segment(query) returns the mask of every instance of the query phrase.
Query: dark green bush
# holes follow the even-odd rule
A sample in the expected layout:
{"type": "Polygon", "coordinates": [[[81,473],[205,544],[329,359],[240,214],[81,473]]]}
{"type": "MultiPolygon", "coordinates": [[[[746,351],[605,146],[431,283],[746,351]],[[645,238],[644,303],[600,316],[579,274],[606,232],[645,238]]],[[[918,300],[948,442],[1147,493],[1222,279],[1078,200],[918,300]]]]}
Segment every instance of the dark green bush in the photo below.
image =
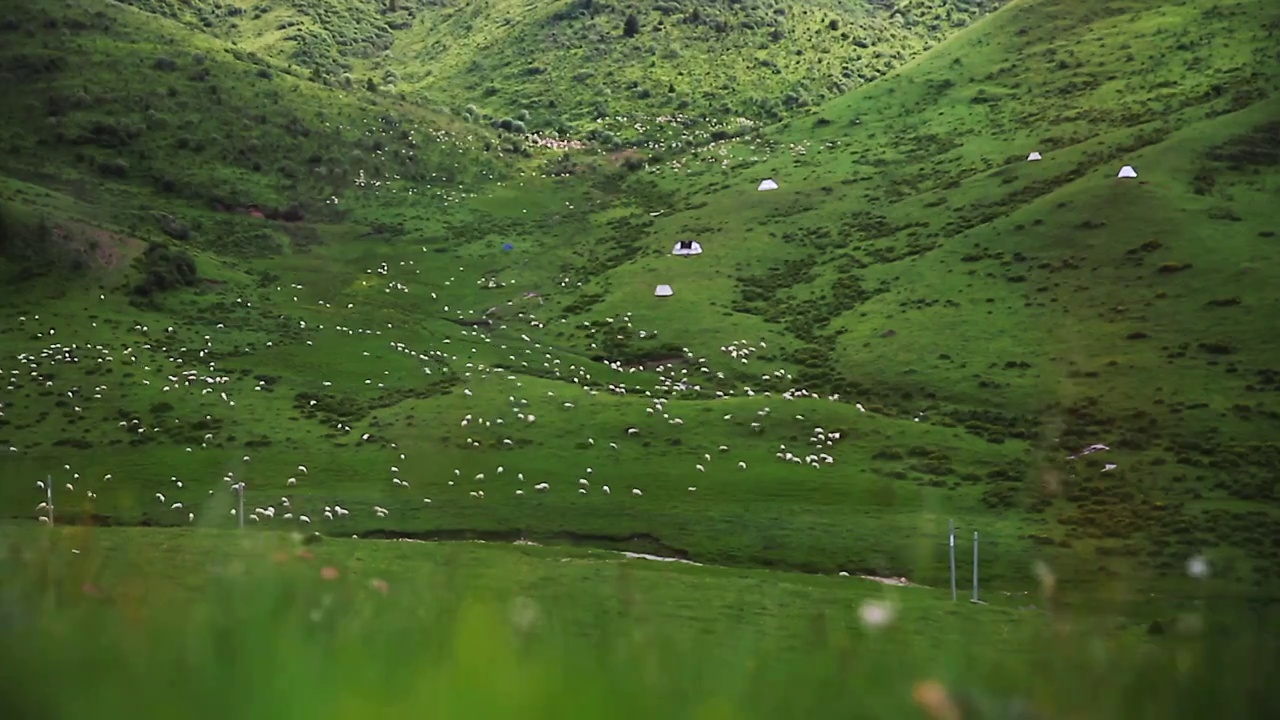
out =
{"type": "Polygon", "coordinates": [[[194,258],[186,251],[175,249],[161,243],[151,243],[139,260],[143,275],[142,279],[132,288],[133,294],[143,297],[149,297],[159,293],[195,285],[199,278],[194,258]]]}

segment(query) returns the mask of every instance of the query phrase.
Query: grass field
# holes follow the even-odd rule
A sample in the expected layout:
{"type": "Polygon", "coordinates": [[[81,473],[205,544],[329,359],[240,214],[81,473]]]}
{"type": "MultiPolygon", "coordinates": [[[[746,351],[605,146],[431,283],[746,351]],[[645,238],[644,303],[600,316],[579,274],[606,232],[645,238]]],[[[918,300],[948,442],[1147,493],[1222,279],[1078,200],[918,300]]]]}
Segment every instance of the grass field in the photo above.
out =
{"type": "MultiPolygon", "coordinates": [[[[220,597],[202,557],[261,558],[294,533],[327,537],[311,552],[434,597],[422,573],[459,572],[458,587],[503,604],[528,588],[503,579],[516,574],[547,593],[537,603],[570,617],[537,647],[566,663],[596,664],[583,640],[556,651],[560,630],[576,626],[609,640],[620,633],[597,609],[615,604],[613,549],[687,559],[705,567],[640,566],[656,617],[670,619],[659,694],[637,686],[636,715],[669,706],[721,717],[819,711],[775,705],[809,698],[826,714],[902,715],[914,682],[938,675],[1036,699],[1056,717],[1198,716],[1206,710],[1171,685],[1188,660],[1145,628],[1188,612],[1256,638],[1276,597],[1280,547],[1277,340],[1269,329],[1280,299],[1266,272],[1279,258],[1280,61],[1271,42],[1280,14],[1264,0],[1202,1],[1167,7],[1115,0],[1017,0],[943,38],[903,22],[898,69],[766,127],[714,136],[708,124],[676,146],[635,135],[627,147],[568,121],[569,148],[540,147],[529,128],[492,128],[413,95],[407,87],[459,94],[468,78],[500,86],[491,97],[536,91],[571,109],[600,92],[562,75],[581,61],[516,82],[507,53],[551,66],[529,52],[537,7],[522,5],[502,34],[481,18],[516,4],[322,4],[379,21],[415,12],[391,49],[455,40],[432,72],[378,89],[312,72],[268,25],[315,30],[318,4],[165,4],[40,3],[3,12],[0,193],[0,516],[17,547],[57,548],[24,563],[74,575],[91,567],[59,550],[89,524],[104,586],[126,582],[220,597]],[[859,633],[850,603],[887,591],[910,612],[890,663],[845,688],[839,648],[859,633]],[[976,531],[988,606],[949,605],[948,521],[959,527],[962,578],[976,531]],[[1055,624],[1019,608],[1043,589],[1045,567],[1057,578],[1054,602],[1091,623],[1037,663],[1055,624]],[[728,703],[702,708],[691,668],[725,664],[740,632],[769,680],[735,667],[707,681],[728,703]],[[823,641],[796,638],[816,613],[845,625],[823,641]],[[485,547],[376,542],[393,538],[493,541],[485,547]],[[905,578],[922,587],[891,589],[839,574],[905,578]],[[677,239],[697,239],[705,252],[686,259],[670,254],[677,239]],[[36,534],[50,496],[56,529],[47,542],[36,534]],[[1099,645],[1116,648],[1116,665],[1090,665],[1099,645]],[[490,76],[469,65],[483,53],[496,59],[490,76]],[[778,689],[797,678],[814,683],[808,693],[778,689]],[[1210,567],[1211,581],[1188,576],[1188,563],[1210,567]]],[[[1224,684],[1262,677],[1244,647],[1229,678],[1216,646],[1188,650],[1225,673],[1185,683],[1246,713],[1267,699],[1224,684]]],[[[155,613],[215,635],[229,621],[212,605],[174,600],[155,613]]],[[[826,12],[893,13],[880,6],[782,3],[790,22],[826,27],[826,12]]],[[[387,610],[390,625],[453,628],[455,607],[416,611],[387,610]]],[[[214,655],[202,656],[173,697],[218,693],[214,655]]],[[[29,630],[54,664],[71,652],[53,618],[29,630]]],[[[622,83],[643,64],[624,52],[590,66],[622,83]]],[[[179,650],[159,629],[137,640],[159,664],[179,650]]],[[[627,663],[579,669],[609,686],[626,685],[627,663]]],[[[264,599],[242,632],[248,643],[282,607],[264,599]]],[[[344,664],[315,676],[384,666],[343,644],[344,664]]],[[[354,76],[405,58],[398,51],[351,61],[354,76]]],[[[306,659],[318,650],[302,629],[280,652],[306,659]]],[[[596,17],[563,20],[599,34],[624,3],[596,17]]],[[[262,568],[260,583],[288,596],[294,581],[262,568]]],[[[367,629],[368,599],[351,600],[353,634],[367,629]]],[[[92,609],[66,623],[116,622],[92,609]]],[[[777,83],[809,82],[783,63],[777,83]]],[[[19,607],[53,601],[32,587],[19,607]]],[[[916,15],[966,3],[917,3],[916,15]]],[[[396,636],[386,664],[408,652],[396,636]]],[[[1194,636],[1234,642],[1228,629],[1194,636]]]]}
{"type": "MultiPolygon", "coordinates": [[[[731,571],[611,558],[607,553],[479,544],[428,544],[331,540],[303,546],[281,534],[145,529],[74,529],[38,533],[5,527],[4,578],[33,580],[7,586],[1,653],[6,707],[24,716],[126,717],[181,706],[193,717],[299,715],[364,718],[373,712],[438,717],[507,715],[521,717],[774,717],[799,713],[819,717],[975,717],[981,718],[1266,716],[1264,681],[1275,663],[1264,636],[1249,633],[1270,621],[1259,615],[1248,623],[1212,599],[1167,620],[1167,635],[1105,616],[1015,608],[1007,598],[990,605],[953,605],[935,592],[843,578],[814,578],[775,572],[731,571]],[[73,683],[76,692],[47,693],[62,683],[73,683]]],[[[1032,599],[1054,607],[1052,585],[1032,599]]]]}

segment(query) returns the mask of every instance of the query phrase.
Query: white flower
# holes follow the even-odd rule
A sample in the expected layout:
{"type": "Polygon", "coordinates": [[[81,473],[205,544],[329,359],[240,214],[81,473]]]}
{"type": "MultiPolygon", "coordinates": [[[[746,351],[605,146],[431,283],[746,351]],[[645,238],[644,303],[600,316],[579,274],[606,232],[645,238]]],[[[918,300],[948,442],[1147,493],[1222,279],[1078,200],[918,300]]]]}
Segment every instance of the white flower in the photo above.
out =
{"type": "Polygon", "coordinates": [[[1186,565],[1187,574],[1192,577],[1202,579],[1208,577],[1210,573],[1210,567],[1207,559],[1202,555],[1195,555],[1188,559],[1186,565]]]}
{"type": "Polygon", "coordinates": [[[510,619],[514,627],[520,631],[527,631],[540,619],[540,611],[537,605],[532,599],[522,596],[514,599],[511,604],[510,611],[510,619]]]}
{"type": "Polygon", "coordinates": [[[886,626],[893,620],[897,610],[892,603],[886,601],[868,600],[863,602],[859,610],[859,616],[863,624],[869,629],[876,629],[886,626]]]}

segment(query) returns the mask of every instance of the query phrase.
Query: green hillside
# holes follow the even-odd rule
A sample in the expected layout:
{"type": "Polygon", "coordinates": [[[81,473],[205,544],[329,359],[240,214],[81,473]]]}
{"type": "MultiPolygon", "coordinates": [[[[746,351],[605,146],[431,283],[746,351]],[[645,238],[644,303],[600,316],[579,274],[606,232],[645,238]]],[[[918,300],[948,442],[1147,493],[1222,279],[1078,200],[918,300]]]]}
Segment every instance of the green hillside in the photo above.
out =
{"type": "Polygon", "coordinates": [[[740,118],[755,125],[789,115],[876,79],[1002,3],[997,0],[915,0],[911,2],[873,2],[869,0],[589,0],[456,2],[451,0],[196,0],[127,0],[127,4],[164,16],[298,68],[307,76],[341,88],[377,87],[415,102],[447,106],[474,122],[518,121],[533,131],[578,135],[591,131],[592,139],[675,143],[691,127],[740,132],[740,118]]]}
{"type": "MultiPolygon", "coordinates": [[[[889,75],[758,134],[678,153],[563,151],[524,144],[519,133],[478,128],[380,87],[355,91],[311,81],[257,30],[252,44],[219,20],[205,34],[130,7],[89,3],[15,9],[6,18],[3,186],[4,280],[0,510],[30,520],[50,478],[58,517],[121,524],[236,526],[234,486],[243,481],[249,525],[375,536],[526,538],[653,551],[718,564],[904,577],[925,585],[945,585],[947,520],[985,537],[984,576],[993,587],[1016,592],[1037,583],[1028,568],[1045,560],[1082,592],[1118,586],[1179,592],[1187,557],[1208,552],[1222,591],[1273,593],[1277,528],[1276,341],[1267,330],[1279,297],[1265,274],[1275,256],[1279,67],[1270,40],[1280,14],[1261,0],[1155,7],[1123,1],[1018,1],[982,20],[889,75]],[[669,254],[678,239],[697,238],[705,252],[690,259],[669,254]],[[1095,443],[1109,449],[1070,459],[1095,443]]],[[[248,34],[250,16],[220,12],[248,34]]]]}

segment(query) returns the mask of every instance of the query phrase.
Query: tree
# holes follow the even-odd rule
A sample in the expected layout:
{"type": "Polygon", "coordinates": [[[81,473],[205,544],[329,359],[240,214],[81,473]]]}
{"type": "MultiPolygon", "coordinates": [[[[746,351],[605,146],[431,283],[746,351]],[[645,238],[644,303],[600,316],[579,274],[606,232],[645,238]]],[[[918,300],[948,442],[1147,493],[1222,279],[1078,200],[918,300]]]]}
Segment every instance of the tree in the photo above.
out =
{"type": "Polygon", "coordinates": [[[637,36],[640,30],[640,23],[638,18],[633,12],[626,17],[624,22],[623,33],[624,37],[629,38],[633,38],[637,36]]]}

